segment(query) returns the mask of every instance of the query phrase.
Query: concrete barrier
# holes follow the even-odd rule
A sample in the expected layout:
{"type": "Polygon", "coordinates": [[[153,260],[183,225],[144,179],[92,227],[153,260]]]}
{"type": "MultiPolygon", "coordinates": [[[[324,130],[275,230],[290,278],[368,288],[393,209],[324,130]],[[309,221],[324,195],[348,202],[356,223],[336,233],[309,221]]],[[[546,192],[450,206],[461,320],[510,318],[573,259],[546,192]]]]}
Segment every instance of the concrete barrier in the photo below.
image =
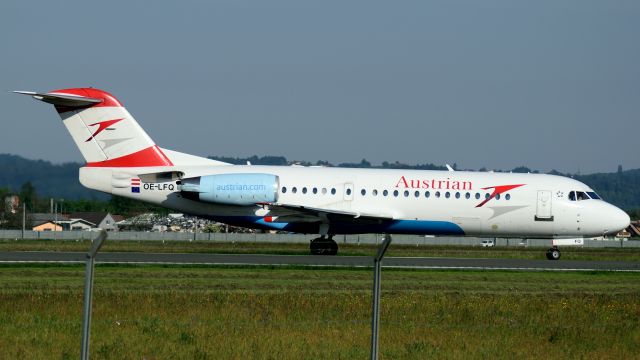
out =
{"type": "MultiPolygon", "coordinates": [[[[307,243],[318,235],[254,233],[218,233],[146,232],[109,232],[108,239],[112,241],[130,240],[139,241],[203,241],[226,242],[259,242],[282,243],[307,243]]],[[[433,245],[480,246],[483,238],[469,237],[435,237],[411,235],[394,235],[393,240],[394,244],[414,245],[418,246],[433,245]]],[[[38,232],[25,230],[24,235],[24,240],[88,240],[96,237],[95,232],[84,231],[38,232]]],[[[550,240],[541,239],[495,238],[496,246],[537,247],[550,247],[550,240]]],[[[340,244],[379,244],[382,240],[382,234],[361,234],[359,235],[337,235],[333,238],[340,244]]],[[[609,247],[640,248],[640,241],[628,240],[585,240],[584,247],[600,248],[609,247]]],[[[22,230],[0,230],[0,239],[16,240],[23,239],[22,230]]]]}

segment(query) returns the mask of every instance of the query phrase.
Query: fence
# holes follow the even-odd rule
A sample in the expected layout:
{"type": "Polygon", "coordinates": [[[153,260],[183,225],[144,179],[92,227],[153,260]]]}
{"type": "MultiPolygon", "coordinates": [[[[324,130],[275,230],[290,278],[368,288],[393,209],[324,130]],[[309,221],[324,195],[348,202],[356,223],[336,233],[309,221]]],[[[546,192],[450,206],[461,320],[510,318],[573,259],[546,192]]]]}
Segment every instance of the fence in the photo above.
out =
{"type": "MultiPolygon", "coordinates": [[[[318,235],[255,233],[198,233],[176,232],[109,232],[108,239],[112,241],[132,240],[137,241],[203,241],[226,242],[260,242],[283,243],[307,243],[318,235]]],[[[46,231],[42,232],[30,231],[24,231],[24,238],[21,230],[0,230],[0,239],[51,240],[88,240],[94,238],[96,233],[87,231],[64,231],[56,232],[46,231]]],[[[437,237],[410,235],[393,235],[393,244],[415,245],[417,246],[432,245],[480,246],[484,238],[468,237],[437,237]]],[[[359,235],[338,235],[333,238],[340,244],[379,244],[382,240],[382,234],[361,234],[359,235]]],[[[496,246],[507,246],[550,247],[550,240],[544,239],[494,238],[496,246]]],[[[611,239],[613,240],[584,240],[584,247],[611,247],[640,248],[640,241],[611,239]]]]}

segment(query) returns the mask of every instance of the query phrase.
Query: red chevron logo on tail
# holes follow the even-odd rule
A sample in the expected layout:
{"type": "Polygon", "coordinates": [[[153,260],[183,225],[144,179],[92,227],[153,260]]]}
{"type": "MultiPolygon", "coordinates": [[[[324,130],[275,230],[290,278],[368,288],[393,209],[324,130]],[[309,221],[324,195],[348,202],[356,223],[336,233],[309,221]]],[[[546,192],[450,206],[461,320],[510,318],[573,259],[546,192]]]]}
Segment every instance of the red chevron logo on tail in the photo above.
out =
{"type": "Polygon", "coordinates": [[[92,136],[88,138],[85,142],[87,142],[93,139],[100,133],[106,129],[110,126],[124,119],[125,118],[118,118],[120,119],[116,119],[104,121],[88,125],[89,126],[94,126],[99,125],[98,129],[94,132],[92,136]]]}

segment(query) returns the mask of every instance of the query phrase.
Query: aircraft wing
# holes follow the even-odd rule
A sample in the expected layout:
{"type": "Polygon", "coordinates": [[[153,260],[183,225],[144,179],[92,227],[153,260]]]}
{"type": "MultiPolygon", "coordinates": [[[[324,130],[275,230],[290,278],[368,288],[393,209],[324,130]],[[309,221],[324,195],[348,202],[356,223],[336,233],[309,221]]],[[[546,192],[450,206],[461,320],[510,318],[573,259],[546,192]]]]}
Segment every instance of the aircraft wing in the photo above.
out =
{"type": "Polygon", "coordinates": [[[306,222],[347,222],[359,224],[379,224],[393,220],[393,217],[387,214],[377,213],[365,213],[347,210],[337,210],[333,209],[276,203],[258,203],[264,208],[269,210],[269,216],[278,218],[277,222],[293,222],[297,221],[306,222]]]}

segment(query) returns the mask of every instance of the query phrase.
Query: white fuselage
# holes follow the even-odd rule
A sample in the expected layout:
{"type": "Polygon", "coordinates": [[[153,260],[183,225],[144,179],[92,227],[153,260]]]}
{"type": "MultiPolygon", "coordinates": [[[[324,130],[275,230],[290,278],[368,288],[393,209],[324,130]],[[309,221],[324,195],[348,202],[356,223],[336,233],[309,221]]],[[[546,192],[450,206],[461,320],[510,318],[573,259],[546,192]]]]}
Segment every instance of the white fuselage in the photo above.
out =
{"type": "Polygon", "coordinates": [[[297,222],[285,217],[271,217],[269,210],[259,205],[245,206],[224,205],[190,200],[180,196],[178,180],[143,182],[139,187],[139,192],[132,192],[131,180],[141,174],[168,171],[181,173],[183,178],[222,174],[236,174],[255,173],[272,174],[278,176],[277,203],[340,211],[347,211],[393,220],[370,225],[331,222],[327,231],[331,234],[380,232],[411,234],[435,234],[548,238],[597,236],[617,232],[628,225],[628,216],[618,208],[599,199],[570,200],[570,192],[594,192],[587,185],[569,178],[551,175],[480,172],[329,168],[323,167],[228,165],[223,166],[181,166],[146,168],[81,168],[80,179],[84,186],[101,191],[156,204],[176,210],[225,222],[248,227],[310,233],[320,233],[320,222],[297,222]]]}

